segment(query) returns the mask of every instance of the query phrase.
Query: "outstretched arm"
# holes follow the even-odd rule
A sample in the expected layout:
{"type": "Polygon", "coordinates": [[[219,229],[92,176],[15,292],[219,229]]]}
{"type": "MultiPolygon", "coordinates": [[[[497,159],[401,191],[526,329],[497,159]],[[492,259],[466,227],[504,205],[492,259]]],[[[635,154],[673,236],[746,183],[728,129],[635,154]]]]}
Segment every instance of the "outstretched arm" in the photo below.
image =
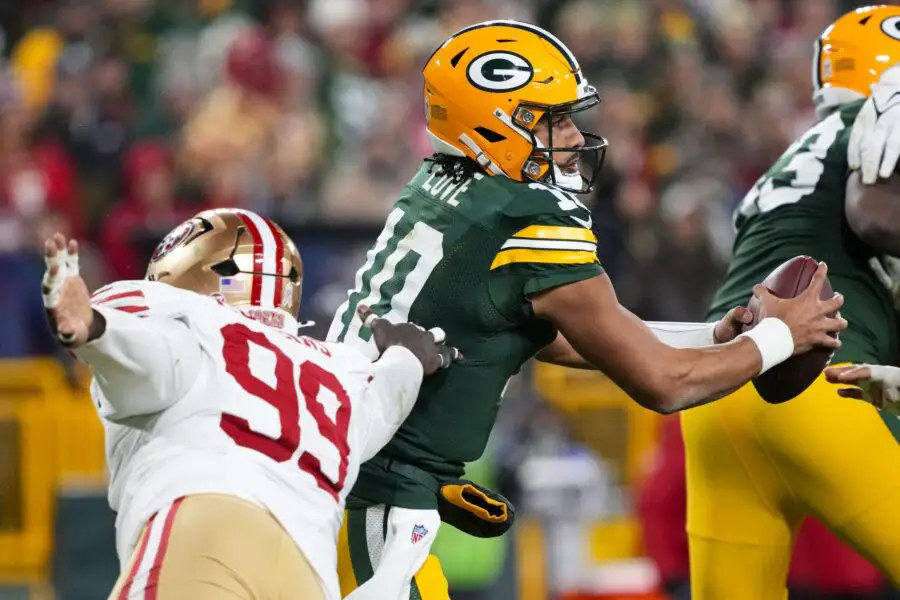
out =
{"type": "Polygon", "coordinates": [[[100,406],[101,415],[113,421],[137,415],[155,413],[169,408],[189,391],[201,370],[202,350],[184,322],[172,318],[152,317],[143,318],[110,309],[95,308],[93,318],[105,321],[102,334],[72,351],[76,356],[91,367],[95,382],[106,401],[100,406]]]}
{"type": "Polygon", "coordinates": [[[822,302],[817,297],[826,276],[826,269],[822,265],[808,289],[795,300],[779,300],[759,286],[754,290],[771,312],[763,311],[764,320],[750,332],[729,343],[699,348],[678,349],[661,342],[643,322],[619,304],[609,279],[604,275],[558,287],[532,297],[531,302],[536,315],[551,321],[579,354],[602,370],[629,395],[643,406],[662,413],[674,412],[711,401],[739,387],[761,372],[791,356],[815,346],[834,347],[839,343],[828,336],[828,332],[845,328],[845,322],[826,316],[837,310],[842,302],[840,296],[822,302]]]}
{"type": "MultiPolygon", "coordinates": [[[[752,322],[752,315],[746,307],[737,307],[732,309],[717,323],[657,322],[643,322],[660,341],[675,348],[697,348],[731,341],[741,332],[742,326],[752,322]]],[[[572,368],[595,370],[599,368],[587,360],[577,352],[563,335],[558,334],[554,342],[540,351],[535,358],[540,361],[572,368]]]]}
{"type": "Polygon", "coordinates": [[[417,398],[424,373],[421,363],[411,351],[401,346],[394,346],[387,349],[373,365],[372,371],[365,395],[365,409],[370,416],[364,439],[361,455],[361,462],[369,460],[389,442],[411,411],[417,398]]]}
{"type": "Polygon", "coordinates": [[[443,330],[436,328],[427,331],[416,325],[409,323],[394,324],[382,318],[377,318],[369,306],[361,305],[356,310],[365,327],[371,328],[375,344],[381,354],[379,359],[373,362],[366,389],[366,397],[363,409],[368,411],[369,417],[362,449],[362,462],[372,458],[383,446],[387,444],[410,413],[418,396],[423,377],[450,366],[462,357],[456,348],[447,346],[443,330]]]}
{"type": "Polygon", "coordinates": [[[174,317],[153,314],[146,297],[139,285],[124,282],[107,287],[92,300],[78,271],[78,244],[57,234],[47,242],[45,249],[48,268],[43,283],[43,296],[51,326],[62,343],[80,359],[92,368],[95,384],[102,394],[100,409],[101,415],[113,421],[141,414],[150,414],[166,409],[184,396],[200,372],[202,353],[199,343],[184,322],[174,317]]]}

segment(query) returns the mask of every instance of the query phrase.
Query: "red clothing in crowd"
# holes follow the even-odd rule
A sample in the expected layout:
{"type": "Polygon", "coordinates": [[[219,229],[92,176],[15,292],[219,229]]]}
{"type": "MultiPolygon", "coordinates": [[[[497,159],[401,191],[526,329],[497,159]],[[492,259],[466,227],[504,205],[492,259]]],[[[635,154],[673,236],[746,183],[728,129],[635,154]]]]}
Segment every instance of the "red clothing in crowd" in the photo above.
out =
{"type": "Polygon", "coordinates": [[[153,142],[142,142],[134,146],[122,160],[124,199],[113,207],[103,224],[100,239],[101,248],[108,264],[112,279],[139,279],[144,277],[147,262],[154,246],[172,229],[198,212],[195,208],[184,206],[174,198],[171,156],[164,147],[153,142]]]}
{"type": "Polygon", "coordinates": [[[59,212],[69,223],[71,235],[81,238],[85,232],[85,219],[79,203],[76,172],[69,155],[61,144],[51,141],[37,144],[31,151],[12,155],[0,164],[0,209],[7,208],[27,219],[51,211],[59,212]]]}
{"type": "Polygon", "coordinates": [[[152,251],[152,239],[159,240],[175,227],[192,216],[196,211],[173,207],[166,210],[150,210],[135,201],[124,201],[115,205],[104,222],[100,236],[100,246],[109,268],[112,280],[129,279],[140,279],[144,277],[148,259],[152,251]]]}

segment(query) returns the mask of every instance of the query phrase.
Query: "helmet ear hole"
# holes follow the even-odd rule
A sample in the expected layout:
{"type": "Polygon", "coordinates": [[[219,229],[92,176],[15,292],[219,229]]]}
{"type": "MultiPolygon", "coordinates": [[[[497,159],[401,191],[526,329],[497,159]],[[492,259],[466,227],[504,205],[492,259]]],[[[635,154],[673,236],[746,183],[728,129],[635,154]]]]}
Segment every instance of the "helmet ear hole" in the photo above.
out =
{"type": "Polygon", "coordinates": [[[241,272],[236,262],[231,258],[230,258],[211,266],[211,270],[222,277],[230,277],[235,276],[241,272]]]}
{"type": "Polygon", "coordinates": [[[450,62],[451,62],[452,67],[456,67],[460,60],[465,54],[469,49],[469,47],[466,47],[452,58],[450,62]]]}
{"type": "Polygon", "coordinates": [[[291,270],[288,276],[289,280],[293,283],[297,283],[299,280],[299,274],[296,268],[292,264],[291,270]]]}
{"type": "Polygon", "coordinates": [[[502,141],[507,139],[506,137],[499,133],[485,127],[480,126],[473,129],[486,140],[490,143],[494,143],[502,141]]]}

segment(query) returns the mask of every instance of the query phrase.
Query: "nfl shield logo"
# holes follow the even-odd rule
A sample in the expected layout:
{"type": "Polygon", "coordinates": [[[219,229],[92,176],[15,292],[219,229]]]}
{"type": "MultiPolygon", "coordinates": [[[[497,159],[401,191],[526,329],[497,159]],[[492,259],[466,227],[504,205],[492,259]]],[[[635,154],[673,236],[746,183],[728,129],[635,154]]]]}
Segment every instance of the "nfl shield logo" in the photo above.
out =
{"type": "Polygon", "coordinates": [[[413,528],[411,536],[411,543],[416,544],[428,534],[427,528],[422,525],[417,524],[413,528]]]}

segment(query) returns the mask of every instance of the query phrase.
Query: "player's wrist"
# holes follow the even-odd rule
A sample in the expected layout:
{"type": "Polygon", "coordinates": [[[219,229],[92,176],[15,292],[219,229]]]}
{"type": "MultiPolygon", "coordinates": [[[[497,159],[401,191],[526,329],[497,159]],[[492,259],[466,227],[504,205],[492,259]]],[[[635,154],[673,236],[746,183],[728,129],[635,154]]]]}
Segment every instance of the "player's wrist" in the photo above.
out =
{"type": "Polygon", "coordinates": [[[91,311],[92,318],[88,328],[88,336],[86,343],[93,341],[102,336],[106,329],[106,319],[104,315],[97,310],[92,308],[91,311]]]}
{"type": "Polygon", "coordinates": [[[375,370],[396,385],[398,389],[405,390],[405,393],[411,393],[415,396],[424,377],[424,367],[419,358],[408,348],[398,344],[388,346],[375,363],[375,370]]]}
{"type": "Polygon", "coordinates": [[[791,357],[794,352],[794,340],[790,329],[786,323],[780,319],[773,317],[766,317],[751,329],[740,334],[737,338],[746,338],[754,342],[760,354],[762,364],[758,375],[777,365],[791,357]]]}
{"type": "Polygon", "coordinates": [[[382,353],[377,362],[383,364],[387,363],[398,364],[406,364],[413,365],[420,369],[424,368],[420,358],[408,347],[400,343],[389,345],[382,353]]]}

